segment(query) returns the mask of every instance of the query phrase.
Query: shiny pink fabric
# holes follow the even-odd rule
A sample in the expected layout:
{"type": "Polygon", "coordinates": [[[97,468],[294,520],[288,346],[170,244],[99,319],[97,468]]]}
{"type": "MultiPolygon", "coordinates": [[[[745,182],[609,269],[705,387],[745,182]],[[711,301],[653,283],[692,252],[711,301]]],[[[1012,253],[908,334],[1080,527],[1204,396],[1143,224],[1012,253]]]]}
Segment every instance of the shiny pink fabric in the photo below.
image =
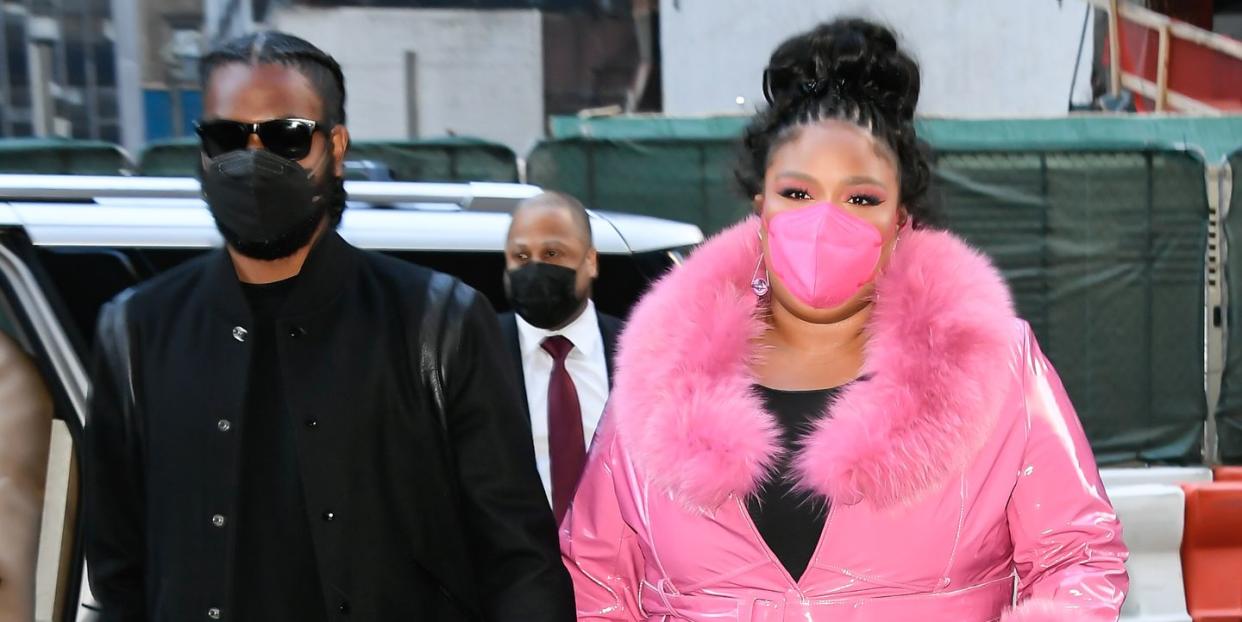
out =
{"type": "Polygon", "coordinates": [[[986,259],[946,233],[914,232],[904,235],[878,285],[864,371],[871,379],[852,384],[834,403],[795,458],[803,488],[832,505],[811,565],[796,583],[765,546],[743,503],[759,487],[779,449],[775,424],[753,391],[754,338],[763,330],[762,311],[748,289],[758,238],[754,219],[716,237],[655,288],[636,309],[621,342],[617,382],[572,508],[562,527],[562,551],[575,585],[579,619],[667,622],[879,622],[1031,622],[1116,620],[1127,588],[1126,549],[1083,432],[1060,381],[1025,324],[1014,317],[1004,282],[986,259]]]}
{"type": "Polygon", "coordinates": [[[881,255],[883,236],[874,225],[830,203],[821,203],[779,213],[773,216],[768,225],[769,247],[773,271],[792,294],[811,307],[827,309],[841,305],[857,293],[861,287],[871,280],[881,255]]]}

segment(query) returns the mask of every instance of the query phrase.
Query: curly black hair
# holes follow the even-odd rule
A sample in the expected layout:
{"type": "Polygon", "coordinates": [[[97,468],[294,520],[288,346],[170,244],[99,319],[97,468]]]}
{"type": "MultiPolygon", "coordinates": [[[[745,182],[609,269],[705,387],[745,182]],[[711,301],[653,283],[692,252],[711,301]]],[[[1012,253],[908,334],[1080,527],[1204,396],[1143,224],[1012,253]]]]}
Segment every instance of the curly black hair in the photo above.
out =
{"type": "MultiPolygon", "coordinates": [[[[340,65],[333,57],[302,38],[278,31],[261,31],[234,38],[223,42],[206,53],[199,61],[200,84],[203,92],[207,91],[213,71],[222,66],[234,64],[251,65],[278,64],[293,68],[305,76],[320,97],[324,118],[319,120],[326,131],[345,123],[345,79],[340,65]]],[[[346,205],[346,195],[343,178],[338,178],[332,184],[329,210],[333,225],[339,224],[346,205]]]]}
{"type": "Polygon", "coordinates": [[[798,127],[830,119],[846,121],[866,129],[885,143],[895,155],[899,166],[900,199],[916,226],[934,225],[937,221],[931,203],[926,200],[931,177],[926,151],[917,138],[913,120],[920,89],[920,71],[917,63],[898,47],[896,36],[890,29],[864,19],[846,18],[829,21],[783,42],[773,53],[764,74],[764,93],[770,105],[753,119],[743,134],[741,157],[734,174],[747,199],[761,193],[771,153],[794,135],[798,127]]]}

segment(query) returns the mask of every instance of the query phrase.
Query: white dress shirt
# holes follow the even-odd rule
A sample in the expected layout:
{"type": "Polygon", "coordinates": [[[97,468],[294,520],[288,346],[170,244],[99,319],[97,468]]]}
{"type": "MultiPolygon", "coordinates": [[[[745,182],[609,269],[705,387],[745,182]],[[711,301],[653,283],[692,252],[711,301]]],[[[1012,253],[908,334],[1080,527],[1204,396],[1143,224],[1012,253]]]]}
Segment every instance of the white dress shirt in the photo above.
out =
{"type": "Polygon", "coordinates": [[[589,445],[601,418],[609,391],[606,354],[594,304],[588,300],[586,310],[569,325],[557,331],[550,331],[533,326],[515,313],[537,465],[547,496],[551,502],[551,460],[549,446],[548,415],[548,391],[553,362],[552,356],[541,347],[543,340],[554,335],[562,335],[575,345],[566,358],[566,368],[574,384],[578,397],[583,420],[584,444],[589,445]]]}

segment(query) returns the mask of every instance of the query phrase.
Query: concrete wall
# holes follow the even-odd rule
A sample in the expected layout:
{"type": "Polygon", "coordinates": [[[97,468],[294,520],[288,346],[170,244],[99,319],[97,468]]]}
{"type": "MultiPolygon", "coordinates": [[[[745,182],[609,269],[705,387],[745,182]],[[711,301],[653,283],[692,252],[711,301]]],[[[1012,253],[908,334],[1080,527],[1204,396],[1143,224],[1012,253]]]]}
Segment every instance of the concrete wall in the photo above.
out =
{"type": "MultiPolygon", "coordinates": [[[[1073,69],[1087,7],[1080,0],[766,0],[661,0],[661,35],[665,113],[676,115],[751,111],[762,100],[761,73],[771,52],[783,39],[806,30],[819,21],[849,14],[876,19],[893,27],[921,65],[923,79],[919,113],[930,116],[983,117],[1055,115],[1067,112],[1073,69]],[[740,96],[747,98],[743,106],[734,101],[740,96]]],[[[1092,25],[1088,24],[1083,66],[1079,70],[1077,99],[1089,99],[1092,25]]]]}
{"type": "Polygon", "coordinates": [[[393,139],[443,136],[451,132],[498,141],[523,154],[544,131],[542,37],[540,12],[533,10],[494,10],[488,11],[409,9],[345,8],[322,9],[295,7],[278,11],[269,18],[270,26],[304,37],[334,56],[341,64],[346,77],[348,126],[356,139],[393,139]],[[414,99],[410,102],[407,57],[414,53],[414,99]]]}

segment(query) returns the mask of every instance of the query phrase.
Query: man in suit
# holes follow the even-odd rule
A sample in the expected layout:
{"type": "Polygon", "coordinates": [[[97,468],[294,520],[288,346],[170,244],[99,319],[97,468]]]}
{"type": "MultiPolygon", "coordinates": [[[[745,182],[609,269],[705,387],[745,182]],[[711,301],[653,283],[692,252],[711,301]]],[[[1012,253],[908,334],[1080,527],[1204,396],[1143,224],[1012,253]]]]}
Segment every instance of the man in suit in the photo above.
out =
{"type": "Polygon", "coordinates": [[[549,191],[520,203],[514,213],[505,248],[506,263],[505,288],[514,312],[503,314],[500,321],[524,390],[538,468],[558,523],[565,514],[584,466],[587,447],[599,423],[609,391],[614,347],[621,327],[620,319],[597,312],[591,298],[592,284],[599,274],[598,255],[593,243],[589,216],[583,205],[571,196],[549,191]]]}

